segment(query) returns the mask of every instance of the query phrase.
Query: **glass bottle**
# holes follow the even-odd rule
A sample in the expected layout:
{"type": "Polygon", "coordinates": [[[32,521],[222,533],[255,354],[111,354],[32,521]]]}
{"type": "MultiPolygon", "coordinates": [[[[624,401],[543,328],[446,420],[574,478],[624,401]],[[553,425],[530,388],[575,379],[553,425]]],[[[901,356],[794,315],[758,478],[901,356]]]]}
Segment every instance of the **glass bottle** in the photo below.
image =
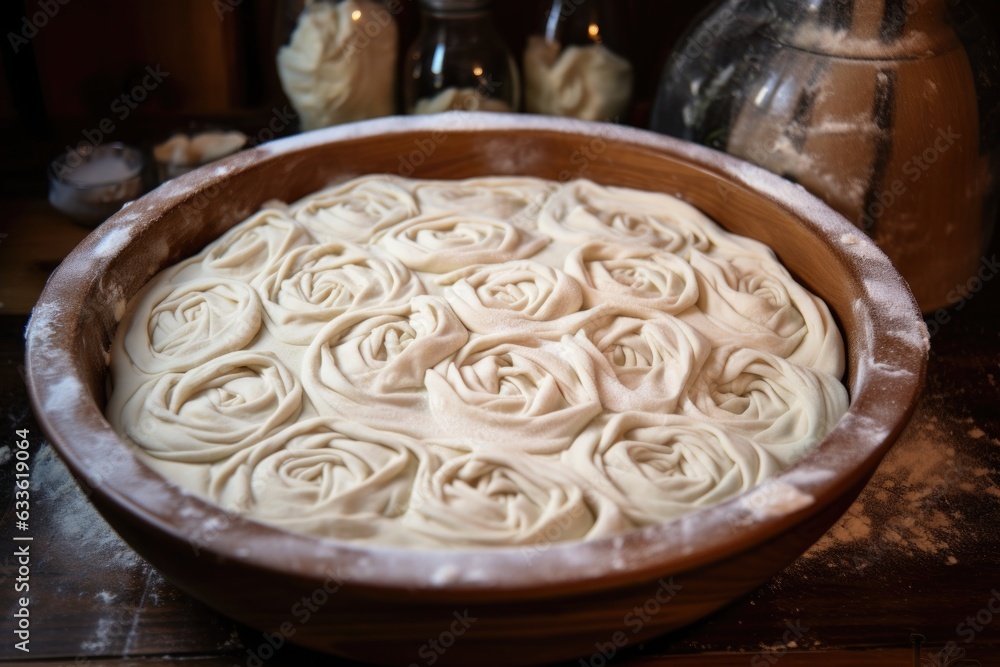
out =
{"type": "Polygon", "coordinates": [[[625,55],[623,34],[618,24],[621,14],[621,6],[616,10],[609,0],[551,0],[544,23],[536,34],[529,35],[523,56],[525,84],[525,107],[528,112],[593,120],[619,120],[627,111],[631,100],[633,87],[633,67],[625,55]]]}
{"type": "Polygon", "coordinates": [[[493,0],[420,0],[423,18],[421,33],[409,51],[404,67],[404,96],[407,113],[423,114],[454,110],[517,111],[520,105],[520,83],[516,65],[507,47],[493,26],[492,15],[493,0]]]}
{"type": "Polygon", "coordinates": [[[925,313],[961,301],[972,290],[995,219],[1000,95],[996,43],[964,3],[947,0],[810,0],[726,0],[718,4],[684,36],[665,67],[653,116],[653,129],[730,152],[798,182],[867,232],[896,264],[925,313]]]}
{"type": "Polygon", "coordinates": [[[399,2],[380,3],[375,0],[284,0],[280,5],[279,23],[287,36],[277,54],[277,68],[282,87],[297,115],[301,129],[306,130],[393,114],[396,108],[395,100],[398,42],[398,31],[393,11],[401,7],[399,2]]]}

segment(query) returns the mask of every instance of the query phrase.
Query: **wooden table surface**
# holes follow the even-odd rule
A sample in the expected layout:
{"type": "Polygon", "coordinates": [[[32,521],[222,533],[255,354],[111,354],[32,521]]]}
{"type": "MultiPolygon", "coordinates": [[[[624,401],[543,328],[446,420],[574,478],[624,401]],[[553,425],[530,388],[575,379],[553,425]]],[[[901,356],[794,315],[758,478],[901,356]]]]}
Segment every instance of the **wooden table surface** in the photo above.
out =
{"type": "MultiPolygon", "coordinates": [[[[962,667],[1000,665],[1000,324],[1000,279],[996,279],[996,242],[985,259],[989,278],[975,296],[948,314],[949,322],[934,326],[927,388],[911,425],[847,515],[803,557],[758,590],[694,626],[614,656],[616,665],[795,667],[817,665],[962,667]]],[[[28,404],[23,379],[23,327],[47,275],[87,232],[51,210],[41,198],[0,201],[0,405],[3,416],[0,452],[0,660],[46,665],[165,665],[180,662],[198,667],[261,665],[255,657],[264,640],[260,634],[212,611],[178,590],[128,548],[95,511],[40,432],[28,404]],[[13,615],[18,599],[14,504],[14,432],[28,429],[32,466],[31,489],[30,654],[17,650],[13,615]]],[[[272,667],[352,664],[286,645],[263,663],[272,667]]],[[[604,665],[600,637],[594,637],[596,655],[566,665],[604,665]]]]}

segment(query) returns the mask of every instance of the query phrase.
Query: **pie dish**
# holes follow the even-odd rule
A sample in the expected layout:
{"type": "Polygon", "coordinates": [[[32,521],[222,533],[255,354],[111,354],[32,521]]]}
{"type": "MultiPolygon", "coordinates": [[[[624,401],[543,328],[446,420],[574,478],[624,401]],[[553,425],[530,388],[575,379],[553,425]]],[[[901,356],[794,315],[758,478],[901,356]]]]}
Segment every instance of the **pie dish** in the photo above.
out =
{"type": "Polygon", "coordinates": [[[73,472],[93,489],[93,502],[136,551],[187,592],[240,621],[313,648],[370,662],[411,664],[426,660],[429,639],[451,634],[449,647],[434,655],[436,664],[525,664],[584,656],[603,642],[636,642],[692,622],[761,584],[803,552],[848,507],[907,422],[922,386],[930,341],[911,294],[886,257],[844,219],[798,187],[760,169],[707,149],[637,130],[584,122],[508,115],[451,113],[432,117],[378,120],[323,130],[251,149],[171,181],[126,207],[86,239],[51,278],[29,324],[27,361],[30,396],[42,426],[73,472]],[[566,180],[583,176],[598,183],[664,192],[684,198],[730,231],[767,243],[800,281],[829,304],[846,339],[850,408],[821,444],[803,459],[761,487],[715,506],[614,538],[525,548],[438,551],[367,547],[290,533],[243,519],[171,485],[141,462],[103,418],[108,348],[128,301],[156,271],[194,253],[274,197],[290,202],[335,182],[370,173],[396,173],[420,178],[453,179],[506,174],[566,180]],[[314,603],[306,623],[292,611],[304,598],[314,603]],[[634,608],[656,609],[630,622],[634,608]]]}

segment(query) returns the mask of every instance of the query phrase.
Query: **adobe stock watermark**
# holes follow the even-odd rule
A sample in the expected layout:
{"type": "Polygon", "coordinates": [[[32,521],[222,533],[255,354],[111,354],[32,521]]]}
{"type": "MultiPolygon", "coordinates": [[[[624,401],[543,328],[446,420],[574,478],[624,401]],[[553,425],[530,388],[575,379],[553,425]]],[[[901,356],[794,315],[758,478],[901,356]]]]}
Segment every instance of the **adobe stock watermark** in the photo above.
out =
{"type": "Polygon", "coordinates": [[[902,172],[909,179],[909,184],[901,178],[894,180],[887,188],[876,193],[873,200],[862,213],[861,226],[866,231],[871,229],[882,216],[897,202],[906,195],[912,185],[920,181],[930,170],[962,137],[950,125],[947,129],[939,128],[935,140],[921,153],[914,156],[903,165],[902,172]]]}
{"type": "MultiPolygon", "coordinates": [[[[414,149],[404,154],[400,154],[396,173],[403,177],[409,177],[431,157],[435,154],[438,148],[448,140],[448,130],[435,130],[428,137],[414,140],[413,144],[414,149]]],[[[464,99],[461,107],[450,111],[476,111],[494,93],[498,90],[502,83],[494,80],[492,74],[488,74],[475,90],[474,94],[464,99]]],[[[454,122],[454,126],[451,130],[460,129],[464,121],[464,117],[453,114],[445,114],[444,118],[454,122]]]]}
{"type": "Polygon", "coordinates": [[[584,502],[575,505],[567,512],[563,512],[545,527],[541,540],[522,546],[520,552],[526,564],[531,564],[538,556],[547,551],[555,544],[559,543],[568,530],[574,525],[576,521],[589,511],[584,502]]]}
{"type": "Polygon", "coordinates": [[[585,4],[587,0],[564,0],[560,5],[558,19],[558,21],[563,21],[573,15],[581,6],[585,4]]]}
{"type": "Polygon", "coordinates": [[[74,147],[67,145],[65,149],[66,159],[56,167],[56,176],[60,178],[83,163],[84,157],[88,155],[110,135],[117,129],[115,121],[124,122],[132,113],[171,73],[162,70],[161,65],[145,67],[145,74],[140,83],[114,100],[110,106],[110,114],[99,121],[96,127],[82,131],[83,139],[74,147]]]}
{"type": "MultiPolygon", "coordinates": [[[[978,636],[1000,616],[1000,590],[995,588],[990,591],[990,597],[981,609],[974,614],[967,617],[956,625],[955,632],[958,639],[947,642],[943,648],[922,660],[918,667],[963,667],[981,664],[977,661],[965,661],[966,650],[962,645],[968,646],[973,643],[978,636]]],[[[915,634],[913,638],[915,644],[918,639],[922,641],[923,637],[915,634]]]]}
{"type": "Polygon", "coordinates": [[[291,126],[298,118],[298,114],[286,104],[280,109],[273,107],[270,119],[257,133],[248,139],[247,146],[251,148],[274,139],[291,126]]]}
{"type": "Polygon", "coordinates": [[[448,628],[444,630],[435,638],[431,638],[420,647],[417,652],[422,662],[418,663],[410,663],[409,667],[432,666],[467,632],[478,619],[470,614],[469,609],[459,612],[452,612],[453,619],[448,628]]]}
{"type": "MultiPolygon", "coordinates": [[[[297,120],[298,115],[285,104],[281,109],[273,107],[271,116],[267,124],[247,139],[247,148],[252,148],[272,140],[289,127],[297,120]]],[[[204,210],[209,204],[220,196],[226,189],[217,181],[205,188],[199,189],[195,196],[183,204],[183,208],[198,211],[204,210]]]]}
{"type": "MultiPolygon", "coordinates": [[[[369,19],[365,21],[363,26],[357,26],[353,39],[348,43],[343,52],[345,61],[349,61],[368,46],[392,21],[392,16],[397,16],[403,12],[404,6],[402,0],[386,0],[384,4],[366,9],[369,19]]],[[[243,0],[213,0],[212,5],[219,20],[223,21],[239,7],[243,4],[243,0]]]]}
{"type": "Polygon", "coordinates": [[[6,37],[14,53],[18,54],[20,49],[25,46],[53,19],[57,16],[63,6],[67,5],[72,0],[39,0],[37,5],[39,9],[30,15],[23,16],[19,32],[9,32],[6,37]]]}
{"type": "Polygon", "coordinates": [[[359,30],[355,29],[355,35],[345,50],[345,60],[350,61],[371,44],[392,21],[392,17],[401,14],[404,6],[400,0],[387,0],[384,6],[379,6],[369,10],[369,18],[359,30]]]}
{"type": "MultiPolygon", "coordinates": [[[[633,636],[642,631],[644,627],[658,615],[664,606],[673,600],[683,588],[683,585],[674,582],[673,577],[667,579],[660,579],[655,593],[640,606],[635,607],[624,615],[622,623],[633,636]]],[[[594,644],[596,652],[588,658],[579,658],[579,667],[605,667],[629,641],[629,634],[624,630],[619,630],[612,635],[607,642],[598,642],[594,644]]]]}
{"type": "Polygon", "coordinates": [[[246,648],[245,667],[263,667],[264,663],[273,657],[297,631],[299,627],[305,626],[320,609],[327,604],[330,600],[344,585],[339,570],[334,573],[327,571],[325,581],[310,593],[294,603],[290,609],[290,614],[296,621],[288,620],[282,622],[275,632],[263,634],[263,640],[258,646],[246,648]]]}
{"type": "Polygon", "coordinates": [[[927,321],[928,332],[930,337],[934,337],[940,330],[942,326],[951,322],[952,316],[952,311],[959,312],[991,281],[1000,273],[1000,263],[995,255],[989,258],[983,257],[976,273],[967,280],[965,284],[959,284],[949,291],[945,298],[950,306],[938,309],[932,316],[928,316],[927,321]]]}
{"type": "MultiPolygon", "coordinates": [[[[598,478],[594,480],[587,480],[583,489],[584,499],[570,507],[567,512],[563,512],[545,527],[542,533],[542,539],[532,543],[523,545],[520,550],[526,565],[530,565],[537,557],[562,541],[565,537],[567,531],[575,525],[577,520],[590,511],[588,504],[585,500],[586,496],[596,493],[598,495],[610,493],[612,496],[620,492],[609,478],[598,478]]],[[[628,470],[628,463],[622,460],[623,456],[610,457],[607,467],[628,470]]]]}
{"type": "MultiPolygon", "coordinates": [[[[557,184],[546,185],[546,191],[536,194],[527,207],[521,211],[510,221],[514,224],[530,224],[544,206],[549,197],[553,195],[561,186],[575,179],[582,178],[589,170],[593,162],[600,158],[607,150],[608,146],[606,141],[603,137],[595,136],[590,141],[575,148],[569,157],[570,162],[576,169],[563,169],[557,176],[557,184]]],[[[611,122],[618,123],[620,118],[616,117],[611,122]]]]}
{"type": "MultiPolygon", "coordinates": [[[[742,496],[734,512],[730,512],[729,525],[735,531],[748,527],[770,517],[791,514],[811,505],[814,501],[813,497],[801,491],[797,487],[782,480],[770,479],[742,496]]],[[[822,428],[819,432],[826,432],[827,428],[822,428]]]]}
{"type": "Polygon", "coordinates": [[[914,649],[913,667],[982,667],[982,663],[977,660],[966,659],[966,649],[959,647],[947,648],[929,655],[925,656],[923,648],[926,638],[919,634],[912,634],[910,638],[914,649]]]}
{"type": "MultiPolygon", "coordinates": [[[[742,0],[734,5],[724,7],[698,26],[697,31],[686,40],[683,47],[676,55],[676,59],[672,67],[682,67],[703,57],[708,49],[718,46],[719,40],[727,30],[750,5],[750,0],[742,0]]],[[[767,8],[770,15],[765,21],[773,20],[776,16],[776,11],[768,3],[767,8]]]]}
{"type": "Polygon", "coordinates": [[[252,491],[242,495],[230,505],[218,505],[223,515],[209,518],[200,523],[198,531],[188,536],[188,541],[196,558],[201,556],[202,551],[216,541],[220,535],[231,528],[233,524],[243,518],[243,512],[238,508],[247,507],[252,503],[252,492],[259,492],[261,482],[255,481],[252,491]]]}

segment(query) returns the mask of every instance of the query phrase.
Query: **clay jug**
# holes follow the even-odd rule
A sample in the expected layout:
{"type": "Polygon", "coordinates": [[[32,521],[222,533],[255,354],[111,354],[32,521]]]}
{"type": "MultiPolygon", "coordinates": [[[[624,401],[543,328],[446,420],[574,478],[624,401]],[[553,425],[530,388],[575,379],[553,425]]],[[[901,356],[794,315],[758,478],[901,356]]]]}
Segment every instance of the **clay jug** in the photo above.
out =
{"type": "Polygon", "coordinates": [[[736,0],[719,3],[683,37],[666,65],[653,116],[653,129],[718,148],[758,164],[801,184],[862,228],[887,253],[909,283],[924,313],[961,302],[981,289],[988,260],[982,256],[995,220],[998,113],[998,58],[995,42],[964,4],[938,0],[736,0]]]}

